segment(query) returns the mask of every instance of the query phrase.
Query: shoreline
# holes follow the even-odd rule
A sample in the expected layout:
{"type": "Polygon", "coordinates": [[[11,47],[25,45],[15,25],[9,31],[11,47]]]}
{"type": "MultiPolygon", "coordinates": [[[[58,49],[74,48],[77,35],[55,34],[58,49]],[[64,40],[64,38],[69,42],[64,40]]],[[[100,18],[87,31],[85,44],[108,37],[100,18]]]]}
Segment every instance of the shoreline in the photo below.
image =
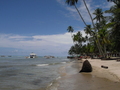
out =
{"type": "Polygon", "coordinates": [[[88,60],[92,66],[93,70],[90,74],[97,77],[104,78],[108,79],[115,82],[120,82],[120,69],[119,71],[120,67],[120,62],[118,62],[115,60],[108,60],[94,59],[83,59],[82,61],[88,60]],[[103,68],[101,68],[102,65],[105,66],[109,67],[107,68],[109,69],[103,68]]]}
{"type": "Polygon", "coordinates": [[[59,72],[61,76],[61,78],[57,81],[58,85],[56,90],[80,90],[78,89],[85,90],[112,90],[116,89],[114,90],[119,90],[120,86],[120,74],[119,70],[120,66],[120,62],[116,62],[116,60],[108,60],[92,59],[86,59],[78,60],[76,59],[75,61],[71,62],[68,64],[67,64],[63,67],[61,67],[60,72],[59,72]],[[87,60],[88,60],[92,66],[93,70],[92,72],[88,73],[79,73],[79,71],[80,71],[84,61],[87,60]],[[108,66],[108,69],[102,68],[101,69],[101,65],[108,66]],[[87,88],[86,86],[87,84],[87,88]]]}

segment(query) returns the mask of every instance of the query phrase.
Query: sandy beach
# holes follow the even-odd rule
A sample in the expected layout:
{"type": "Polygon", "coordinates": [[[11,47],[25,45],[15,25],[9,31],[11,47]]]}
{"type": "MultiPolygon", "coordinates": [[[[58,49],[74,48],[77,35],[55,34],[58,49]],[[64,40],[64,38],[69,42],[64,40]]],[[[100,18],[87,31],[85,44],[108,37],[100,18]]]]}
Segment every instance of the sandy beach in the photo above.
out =
{"type": "MultiPolygon", "coordinates": [[[[108,60],[94,59],[88,59],[91,64],[93,68],[93,72],[91,73],[94,77],[95,76],[108,79],[113,81],[116,82],[120,82],[120,69],[119,71],[120,67],[120,62],[118,62],[115,60],[108,60]],[[109,69],[103,68],[101,68],[102,65],[105,66],[109,67],[107,68],[109,69]]],[[[86,60],[85,58],[83,61],[86,60]]]]}
{"type": "Polygon", "coordinates": [[[91,73],[79,73],[80,69],[81,71],[82,64],[86,59],[81,60],[77,60],[71,63],[66,66],[61,68],[60,72],[61,76],[61,79],[57,82],[59,83],[58,88],[58,90],[80,90],[78,89],[85,90],[114,90],[112,89],[117,90],[119,90],[120,86],[120,72],[119,70],[120,66],[120,62],[118,62],[115,60],[108,60],[92,59],[88,59],[86,60],[90,60],[89,61],[92,66],[93,70],[91,73]],[[101,65],[108,66],[108,69],[102,68],[101,69],[101,65]]]}

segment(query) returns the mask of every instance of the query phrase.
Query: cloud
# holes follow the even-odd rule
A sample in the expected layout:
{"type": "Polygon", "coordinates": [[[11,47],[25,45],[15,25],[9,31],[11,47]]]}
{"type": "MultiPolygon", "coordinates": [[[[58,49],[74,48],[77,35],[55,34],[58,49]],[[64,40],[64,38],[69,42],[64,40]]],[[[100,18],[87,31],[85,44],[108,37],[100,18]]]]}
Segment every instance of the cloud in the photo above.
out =
{"type": "Polygon", "coordinates": [[[49,53],[47,52],[52,53],[67,52],[70,47],[72,44],[72,40],[70,34],[71,33],[63,33],[65,34],[49,35],[42,35],[26,36],[16,35],[4,34],[0,34],[0,43],[1,41],[0,47],[3,48],[15,48],[16,50],[19,49],[26,51],[31,51],[32,53],[32,51],[44,53],[49,53]],[[28,38],[30,39],[25,39],[28,38]]]}
{"type": "MultiPolygon", "coordinates": [[[[25,36],[20,35],[4,34],[0,34],[0,39],[1,45],[0,43],[0,48],[13,48],[13,51],[10,52],[18,53],[19,51],[22,52],[38,52],[36,53],[40,55],[47,54],[54,54],[59,55],[59,54],[63,55],[67,55],[67,53],[70,48],[73,44],[73,42],[71,38],[71,34],[69,33],[62,33],[64,34],[48,35],[41,35],[25,36]]],[[[85,34],[84,31],[82,31],[84,37],[85,34]]],[[[76,33],[75,31],[74,34],[76,33]]]]}
{"type": "MultiPolygon", "coordinates": [[[[81,21],[81,19],[78,14],[78,13],[74,7],[75,6],[69,6],[66,4],[64,4],[66,3],[62,1],[64,0],[57,0],[57,2],[61,4],[62,6],[63,4],[63,8],[64,6],[66,10],[70,12],[66,14],[68,15],[65,14],[65,16],[69,17],[67,16],[71,17],[70,16],[74,17],[74,19],[81,21]]],[[[77,4],[77,7],[82,15],[86,22],[90,22],[90,18],[88,14],[84,4],[83,1],[80,1],[80,4],[77,4]]],[[[89,2],[87,1],[86,3],[91,13],[92,11],[93,13],[93,10],[91,6],[91,0],[89,2]]]]}
{"type": "Polygon", "coordinates": [[[65,1],[63,0],[56,0],[57,2],[63,5],[65,5],[65,1]]]}
{"type": "Polygon", "coordinates": [[[16,40],[21,40],[33,38],[29,36],[24,36],[16,35],[12,36],[14,35],[10,36],[9,35],[9,39],[13,40],[11,39],[16,40]]]}
{"type": "MultiPolygon", "coordinates": [[[[94,17],[93,13],[95,9],[100,8],[104,9],[108,9],[115,4],[110,2],[105,1],[107,2],[103,1],[98,1],[101,3],[97,4],[96,3],[96,2],[92,0],[88,0],[90,1],[86,1],[87,6],[92,16],[93,17],[94,17]]],[[[72,17],[76,20],[82,21],[78,14],[78,13],[74,7],[75,6],[69,6],[65,4],[66,3],[62,1],[64,0],[57,0],[57,2],[61,4],[61,6],[62,4],[64,8],[68,11],[65,15],[65,16],[70,17],[72,17]]],[[[81,0],[77,3],[79,4],[76,4],[78,9],[86,22],[89,23],[91,23],[91,20],[89,15],[84,4],[82,0],[81,0]]]]}
{"type": "Polygon", "coordinates": [[[112,2],[107,2],[109,3],[104,3],[104,4],[103,8],[107,8],[108,10],[111,6],[116,5],[112,2]]]}

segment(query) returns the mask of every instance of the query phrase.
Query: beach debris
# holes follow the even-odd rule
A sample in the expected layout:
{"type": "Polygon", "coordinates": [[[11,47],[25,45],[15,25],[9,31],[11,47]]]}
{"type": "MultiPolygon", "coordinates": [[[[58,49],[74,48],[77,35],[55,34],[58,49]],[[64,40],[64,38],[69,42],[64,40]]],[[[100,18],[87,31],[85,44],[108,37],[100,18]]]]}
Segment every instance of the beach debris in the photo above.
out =
{"type": "Polygon", "coordinates": [[[115,60],[118,62],[120,62],[120,59],[115,60]]]}
{"type": "Polygon", "coordinates": [[[92,72],[92,67],[89,61],[87,60],[86,59],[83,63],[82,69],[81,69],[79,73],[82,72],[92,72]]]}
{"type": "Polygon", "coordinates": [[[101,69],[102,68],[108,69],[108,66],[101,65],[101,69]]]}

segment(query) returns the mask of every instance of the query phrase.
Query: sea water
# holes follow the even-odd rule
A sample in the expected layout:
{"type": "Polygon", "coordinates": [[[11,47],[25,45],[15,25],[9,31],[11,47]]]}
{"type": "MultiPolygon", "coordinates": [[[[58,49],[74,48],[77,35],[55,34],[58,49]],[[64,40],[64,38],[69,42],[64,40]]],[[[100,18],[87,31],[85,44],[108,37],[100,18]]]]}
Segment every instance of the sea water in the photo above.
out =
{"type": "Polygon", "coordinates": [[[53,84],[55,80],[59,79],[60,77],[59,72],[58,72],[60,67],[64,66],[65,64],[70,62],[70,60],[65,57],[66,58],[62,57],[51,58],[47,59],[43,57],[33,58],[26,58],[23,56],[14,56],[10,57],[0,57],[0,90],[45,90],[53,84]]]}

